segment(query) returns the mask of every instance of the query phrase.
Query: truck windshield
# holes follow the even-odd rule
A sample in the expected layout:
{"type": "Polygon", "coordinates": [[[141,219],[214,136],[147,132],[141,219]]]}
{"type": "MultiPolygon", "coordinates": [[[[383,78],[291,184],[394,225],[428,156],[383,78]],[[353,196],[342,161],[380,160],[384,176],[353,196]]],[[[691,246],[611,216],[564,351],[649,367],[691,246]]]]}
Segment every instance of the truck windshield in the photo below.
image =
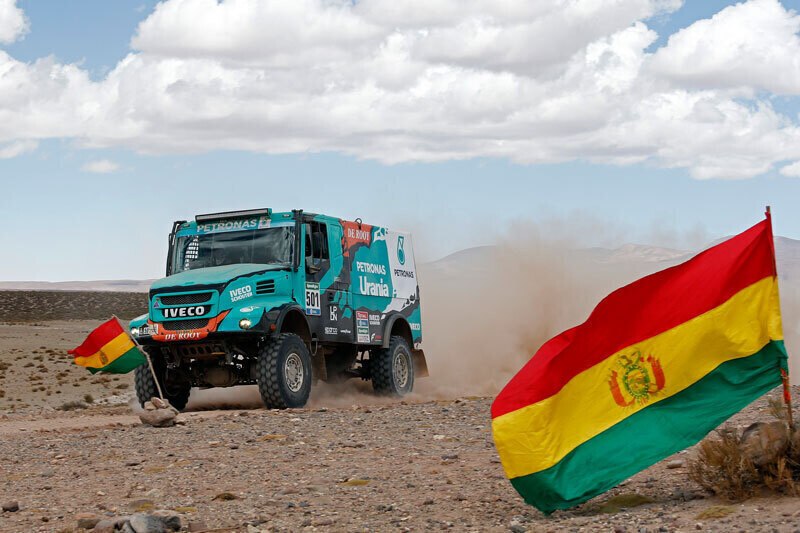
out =
{"type": "Polygon", "coordinates": [[[176,238],[173,274],[188,270],[217,266],[246,263],[263,264],[275,264],[290,267],[292,263],[294,243],[294,227],[276,227],[265,229],[215,233],[200,235],[180,236],[176,238]]]}

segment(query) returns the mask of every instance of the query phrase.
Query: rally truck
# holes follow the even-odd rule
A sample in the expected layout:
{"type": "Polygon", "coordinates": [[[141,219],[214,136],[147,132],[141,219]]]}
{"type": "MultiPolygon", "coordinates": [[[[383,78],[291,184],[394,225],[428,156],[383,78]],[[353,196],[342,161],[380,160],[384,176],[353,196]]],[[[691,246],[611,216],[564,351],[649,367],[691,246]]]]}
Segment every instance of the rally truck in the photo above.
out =
{"type": "Polygon", "coordinates": [[[416,378],[428,375],[423,349],[419,289],[411,235],[368,224],[295,210],[280,213],[265,209],[199,215],[192,221],[175,221],[170,236],[165,278],[155,281],[150,288],[148,313],[130,322],[130,333],[151,358],[153,373],[146,364],[135,371],[135,388],[140,404],[156,395],[156,377],[168,401],[180,411],[186,406],[192,386],[201,388],[257,385],[266,408],[299,408],[308,402],[312,381],[340,382],[354,377],[369,380],[378,394],[401,396],[411,392],[416,378]]]}

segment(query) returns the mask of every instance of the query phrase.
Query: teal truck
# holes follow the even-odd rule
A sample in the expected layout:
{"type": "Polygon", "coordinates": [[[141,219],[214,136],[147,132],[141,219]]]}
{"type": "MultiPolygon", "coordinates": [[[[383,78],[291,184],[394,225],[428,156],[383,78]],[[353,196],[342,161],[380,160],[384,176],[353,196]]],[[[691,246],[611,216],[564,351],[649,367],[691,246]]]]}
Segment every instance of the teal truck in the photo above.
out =
{"type": "MultiPolygon", "coordinates": [[[[256,384],[267,408],[291,408],[306,405],[313,381],[340,382],[350,378],[370,380],[376,393],[399,396],[412,392],[415,378],[427,376],[427,366],[422,346],[420,296],[411,235],[376,226],[295,210],[277,213],[267,209],[197,215],[194,221],[176,221],[170,234],[166,277],[151,284],[148,313],[130,322],[130,332],[148,354],[164,394],[179,411],[185,407],[192,387],[204,388],[256,384]]],[[[136,369],[135,388],[140,404],[156,395],[156,383],[147,365],[136,369]]]]}

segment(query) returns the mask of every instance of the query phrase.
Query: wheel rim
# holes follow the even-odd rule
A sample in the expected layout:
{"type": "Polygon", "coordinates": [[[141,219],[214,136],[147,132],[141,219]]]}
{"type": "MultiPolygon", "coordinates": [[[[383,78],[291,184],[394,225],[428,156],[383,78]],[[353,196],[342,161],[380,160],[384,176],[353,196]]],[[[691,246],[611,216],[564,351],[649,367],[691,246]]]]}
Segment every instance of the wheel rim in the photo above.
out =
{"type": "Polygon", "coordinates": [[[284,375],[287,388],[294,393],[298,392],[302,388],[304,380],[304,370],[302,360],[298,354],[294,353],[290,353],[287,357],[284,367],[284,375]]]}
{"type": "Polygon", "coordinates": [[[409,367],[407,358],[403,352],[397,352],[395,355],[393,370],[395,384],[398,389],[402,389],[407,386],[409,378],[409,367]]]}

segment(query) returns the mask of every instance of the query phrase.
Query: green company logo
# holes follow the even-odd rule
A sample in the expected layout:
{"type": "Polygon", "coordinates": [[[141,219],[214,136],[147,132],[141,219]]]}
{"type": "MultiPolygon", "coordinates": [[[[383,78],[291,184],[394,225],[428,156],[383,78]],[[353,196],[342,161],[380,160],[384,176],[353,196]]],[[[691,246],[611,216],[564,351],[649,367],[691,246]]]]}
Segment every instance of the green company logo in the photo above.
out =
{"type": "Polygon", "coordinates": [[[398,236],[397,253],[397,257],[400,264],[403,265],[405,264],[404,240],[404,236],[398,236]]]}

